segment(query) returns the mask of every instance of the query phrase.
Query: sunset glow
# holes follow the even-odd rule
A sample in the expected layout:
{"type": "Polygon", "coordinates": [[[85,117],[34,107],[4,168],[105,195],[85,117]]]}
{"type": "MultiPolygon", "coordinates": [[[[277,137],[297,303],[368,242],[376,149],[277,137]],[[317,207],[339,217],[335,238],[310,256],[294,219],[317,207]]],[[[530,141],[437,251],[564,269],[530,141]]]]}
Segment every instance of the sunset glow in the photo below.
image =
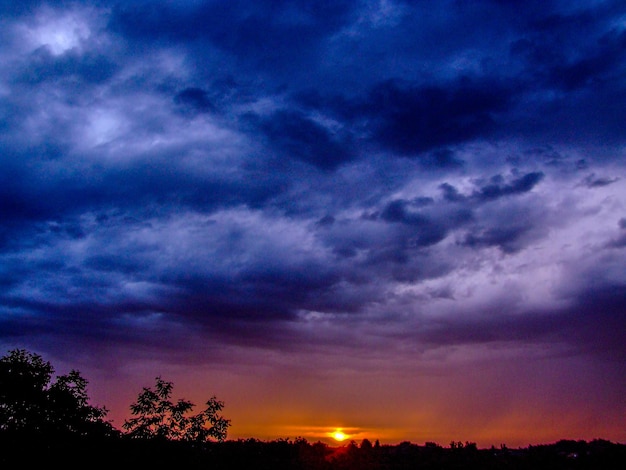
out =
{"type": "Polygon", "coordinates": [[[349,437],[341,431],[340,430],[336,430],[336,431],[332,433],[332,437],[337,441],[341,442],[347,439],[349,437]]]}

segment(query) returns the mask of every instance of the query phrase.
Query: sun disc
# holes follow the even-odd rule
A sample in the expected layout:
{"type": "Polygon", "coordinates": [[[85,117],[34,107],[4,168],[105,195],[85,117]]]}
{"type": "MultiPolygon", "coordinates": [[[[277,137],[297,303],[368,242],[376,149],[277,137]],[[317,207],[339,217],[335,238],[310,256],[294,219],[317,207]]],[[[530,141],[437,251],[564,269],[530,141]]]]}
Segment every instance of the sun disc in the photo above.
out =
{"type": "Polygon", "coordinates": [[[335,440],[340,442],[345,440],[348,437],[342,431],[338,430],[332,434],[332,435],[335,440]]]}

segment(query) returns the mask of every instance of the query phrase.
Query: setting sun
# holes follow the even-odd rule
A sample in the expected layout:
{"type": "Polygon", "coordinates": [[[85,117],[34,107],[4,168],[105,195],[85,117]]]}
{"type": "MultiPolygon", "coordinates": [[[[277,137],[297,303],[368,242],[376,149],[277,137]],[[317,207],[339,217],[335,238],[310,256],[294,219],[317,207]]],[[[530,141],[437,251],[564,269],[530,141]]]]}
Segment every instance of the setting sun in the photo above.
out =
{"type": "Polygon", "coordinates": [[[345,434],[340,430],[336,430],[336,431],[332,433],[332,436],[335,440],[340,442],[345,440],[348,436],[345,434]]]}

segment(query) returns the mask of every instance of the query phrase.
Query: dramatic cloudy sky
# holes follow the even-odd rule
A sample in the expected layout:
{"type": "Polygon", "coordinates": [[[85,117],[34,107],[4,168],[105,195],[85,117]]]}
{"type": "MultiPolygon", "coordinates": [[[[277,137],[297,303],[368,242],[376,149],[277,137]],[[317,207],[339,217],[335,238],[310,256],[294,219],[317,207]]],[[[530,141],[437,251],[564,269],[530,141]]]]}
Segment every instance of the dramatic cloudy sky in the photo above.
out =
{"type": "Polygon", "coordinates": [[[620,0],[535,1],[269,0],[35,1],[0,1],[0,344],[5,352],[18,346],[40,354],[61,373],[76,367],[88,381],[91,400],[110,409],[109,418],[120,428],[136,395],[158,375],[175,383],[174,394],[201,404],[214,393],[226,403],[224,414],[233,420],[229,437],[322,439],[337,426],[357,440],[366,437],[386,442],[471,440],[483,445],[525,445],[565,438],[626,440],[626,5],[620,0]]]}

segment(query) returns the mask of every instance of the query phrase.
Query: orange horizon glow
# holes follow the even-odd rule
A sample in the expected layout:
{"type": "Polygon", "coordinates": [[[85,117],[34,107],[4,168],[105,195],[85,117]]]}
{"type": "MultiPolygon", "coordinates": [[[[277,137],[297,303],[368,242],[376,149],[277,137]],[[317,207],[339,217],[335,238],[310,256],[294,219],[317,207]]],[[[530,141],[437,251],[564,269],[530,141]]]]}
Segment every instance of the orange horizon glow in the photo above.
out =
{"type": "Polygon", "coordinates": [[[306,363],[310,370],[324,371],[315,374],[288,367],[249,370],[246,365],[235,364],[228,369],[217,367],[195,367],[190,376],[177,370],[153,366],[133,369],[121,382],[99,371],[88,374],[93,404],[107,406],[114,426],[121,429],[124,420],[130,417],[129,406],[136,398],[143,384],[149,384],[158,373],[175,383],[173,396],[191,400],[200,409],[209,392],[225,402],[224,416],[232,421],[227,439],[256,439],[264,441],[303,438],[310,442],[322,442],[331,446],[342,446],[352,441],[358,444],[365,439],[385,445],[392,445],[407,441],[420,445],[433,442],[445,447],[452,441],[475,442],[481,449],[504,444],[511,448],[551,443],[563,439],[585,440],[604,439],[616,442],[626,442],[621,401],[604,399],[597,388],[589,388],[577,381],[581,373],[598,383],[612,376],[612,367],[582,358],[564,357],[527,361],[512,357],[471,357],[466,350],[462,359],[450,358],[433,374],[427,369],[412,370],[409,366],[384,369],[385,380],[381,382],[379,369],[365,366],[350,372],[348,381],[345,374],[332,374],[321,359],[317,362],[302,356],[299,364],[306,363]],[[333,435],[337,430],[347,436],[342,442],[333,435]]]}
{"type": "MultiPolygon", "coordinates": [[[[248,413],[241,413],[235,404],[226,416],[232,419],[232,426],[228,432],[228,439],[256,439],[267,441],[278,439],[294,439],[303,438],[310,442],[322,442],[328,445],[345,445],[349,440],[360,444],[365,438],[372,442],[377,441],[384,445],[393,445],[405,441],[420,445],[430,441],[445,447],[452,441],[476,442],[479,448],[486,448],[503,444],[509,447],[524,447],[529,445],[548,444],[563,439],[585,440],[590,441],[597,438],[623,443],[623,430],[618,429],[615,416],[610,422],[587,419],[583,420],[575,413],[562,413],[557,417],[546,410],[535,413],[511,411],[477,427],[473,419],[464,422],[464,415],[442,414],[440,418],[425,415],[415,419],[416,425],[412,428],[402,422],[397,426],[385,426],[379,427],[374,424],[364,427],[325,425],[290,424],[286,421],[276,423],[268,420],[266,415],[256,416],[247,409],[248,413]],[[454,432],[449,431],[454,426],[454,432]]],[[[114,421],[117,426],[121,426],[122,419],[114,421]]],[[[351,415],[351,419],[358,419],[358,415],[351,415]]]]}

